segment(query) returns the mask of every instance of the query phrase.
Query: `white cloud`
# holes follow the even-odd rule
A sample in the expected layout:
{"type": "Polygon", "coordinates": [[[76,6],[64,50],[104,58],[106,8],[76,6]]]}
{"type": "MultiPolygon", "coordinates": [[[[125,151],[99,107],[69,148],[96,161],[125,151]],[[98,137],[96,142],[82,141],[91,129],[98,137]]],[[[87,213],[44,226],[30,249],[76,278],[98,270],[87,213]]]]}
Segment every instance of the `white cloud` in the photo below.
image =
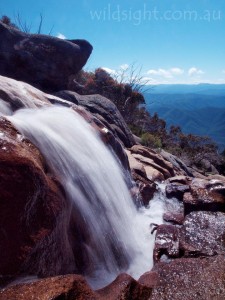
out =
{"type": "Polygon", "coordinates": [[[198,75],[201,75],[205,73],[202,71],[202,70],[195,67],[193,67],[188,70],[188,74],[190,77],[198,75]]]}
{"type": "Polygon", "coordinates": [[[171,68],[170,71],[172,74],[177,75],[181,75],[185,72],[183,71],[185,70],[178,68],[174,67],[176,68],[171,68]]]}
{"type": "Polygon", "coordinates": [[[66,38],[62,33],[58,33],[57,36],[57,38],[62,39],[66,39],[66,38]]]}
{"type": "Polygon", "coordinates": [[[111,75],[115,75],[117,72],[115,70],[105,67],[100,68],[102,69],[111,75]]]}
{"type": "Polygon", "coordinates": [[[166,69],[168,70],[160,68],[156,70],[152,69],[147,72],[147,74],[155,76],[160,76],[164,78],[170,79],[174,77],[175,76],[182,75],[184,72],[184,70],[176,67],[168,69],[166,69]]]}
{"type": "Polygon", "coordinates": [[[125,71],[129,68],[129,65],[127,64],[123,64],[120,66],[120,70],[121,69],[125,71]]]}

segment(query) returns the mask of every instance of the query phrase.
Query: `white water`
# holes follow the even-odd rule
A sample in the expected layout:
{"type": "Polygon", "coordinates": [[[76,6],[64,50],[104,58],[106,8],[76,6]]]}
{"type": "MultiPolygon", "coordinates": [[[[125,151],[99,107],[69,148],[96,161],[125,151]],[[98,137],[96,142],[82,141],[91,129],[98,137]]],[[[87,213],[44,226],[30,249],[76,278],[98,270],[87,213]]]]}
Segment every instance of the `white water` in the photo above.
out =
{"type": "Polygon", "coordinates": [[[59,177],[65,189],[67,197],[80,213],[89,237],[83,244],[83,250],[89,262],[89,267],[84,272],[90,284],[95,288],[101,287],[112,281],[120,272],[124,271],[136,278],[152,268],[152,256],[154,237],[150,232],[150,223],[162,223],[162,215],[164,211],[164,197],[158,195],[152,200],[150,209],[143,208],[138,211],[135,206],[126,185],[121,167],[115,158],[102,142],[94,130],[80,115],[68,108],[56,107],[50,107],[39,109],[24,109],[16,112],[13,116],[8,118],[18,129],[21,133],[27,137],[40,149],[53,173],[59,177]]]}
{"type": "Polygon", "coordinates": [[[12,113],[11,108],[10,110],[10,105],[6,102],[4,100],[0,99],[0,116],[7,115],[11,115],[12,113]]]}

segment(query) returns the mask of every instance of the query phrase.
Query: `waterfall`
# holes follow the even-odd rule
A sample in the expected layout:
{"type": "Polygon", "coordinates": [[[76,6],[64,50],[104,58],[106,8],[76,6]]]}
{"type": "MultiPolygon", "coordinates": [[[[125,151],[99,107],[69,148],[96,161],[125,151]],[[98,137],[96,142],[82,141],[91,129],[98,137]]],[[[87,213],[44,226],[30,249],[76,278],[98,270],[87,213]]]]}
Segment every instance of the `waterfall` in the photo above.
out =
{"type": "MultiPolygon", "coordinates": [[[[103,143],[98,134],[79,114],[69,108],[56,106],[37,109],[21,109],[8,118],[24,136],[28,138],[38,147],[45,158],[52,173],[59,178],[65,190],[67,198],[70,202],[73,209],[77,211],[83,224],[80,229],[86,232],[82,247],[82,251],[87,259],[88,263],[86,268],[82,270],[83,274],[94,288],[99,288],[109,283],[120,273],[124,271],[129,273],[136,278],[145,272],[150,270],[152,266],[152,251],[155,237],[151,235],[149,226],[151,222],[162,223],[163,201],[157,194],[151,202],[151,208],[136,209],[124,179],[124,173],[117,159],[103,143]]],[[[44,251],[51,251],[50,248],[44,251]]]]}

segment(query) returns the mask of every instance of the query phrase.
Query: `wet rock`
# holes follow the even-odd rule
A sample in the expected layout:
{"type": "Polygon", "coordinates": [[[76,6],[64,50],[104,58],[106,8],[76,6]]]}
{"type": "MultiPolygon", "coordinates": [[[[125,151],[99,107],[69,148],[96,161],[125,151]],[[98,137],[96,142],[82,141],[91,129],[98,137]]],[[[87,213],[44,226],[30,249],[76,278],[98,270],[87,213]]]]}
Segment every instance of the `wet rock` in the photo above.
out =
{"type": "Polygon", "coordinates": [[[178,175],[173,177],[172,177],[167,180],[169,183],[176,184],[187,185],[191,183],[192,179],[193,178],[182,175],[178,175]]]}
{"type": "Polygon", "coordinates": [[[64,191],[57,179],[49,173],[47,166],[42,156],[37,148],[26,139],[5,119],[0,119],[0,224],[0,274],[5,276],[10,275],[14,275],[23,272],[45,276],[71,271],[71,264],[74,259],[66,236],[58,233],[65,232],[68,225],[68,220],[62,216],[69,215],[70,208],[64,196],[64,191]],[[49,262],[48,253],[54,253],[57,258],[57,264],[55,261],[54,256],[49,262]]]}
{"type": "Polygon", "coordinates": [[[173,225],[159,225],[156,232],[155,241],[155,245],[153,253],[153,257],[154,263],[155,263],[159,262],[163,255],[167,258],[174,258],[179,257],[179,231],[177,227],[173,225]]]}
{"type": "Polygon", "coordinates": [[[212,175],[208,176],[208,179],[211,180],[216,180],[221,181],[224,185],[225,183],[225,176],[219,175],[212,175]]]}
{"type": "Polygon", "coordinates": [[[185,193],[183,198],[185,210],[185,215],[193,211],[199,211],[203,210],[212,211],[218,211],[225,212],[225,185],[223,181],[217,180],[208,180],[196,178],[191,182],[190,188],[190,192],[185,193]]]}
{"type": "Polygon", "coordinates": [[[179,200],[183,200],[183,196],[185,192],[186,194],[190,189],[191,188],[187,185],[179,184],[170,183],[172,184],[167,184],[166,189],[166,196],[169,198],[173,198],[173,197],[178,199],[179,200]]]}
{"type": "Polygon", "coordinates": [[[129,150],[126,150],[126,152],[128,159],[132,177],[135,182],[137,186],[136,193],[136,197],[140,202],[146,206],[148,206],[149,202],[153,197],[155,192],[156,192],[156,184],[151,180],[149,180],[144,167],[138,160],[134,158],[134,157],[129,150]]]}
{"type": "Polygon", "coordinates": [[[160,282],[159,281],[159,277],[157,272],[150,271],[145,273],[139,278],[138,282],[143,285],[148,287],[153,288],[157,286],[159,286],[160,282]]]}
{"type": "Polygon", "coordinates": [[[39,280],[31,283],[18,284],[4,289],[0,291],[0,300],[26,300],[30,299],[39,300],[39,299],[44,300],[56,299],[65,300],[71,299],[84,300],[88,299],[91,300],[98,300],[99,298],[95,293],[88,285],[83,277],[78,275],[68,275],[64,276],[51,277],[46,279],[39,280]]]}
{"type": "MultiPolygon", "coordinates": [[[[78,275],[69,275],[52,277],[31,282],[18,284],[5,288],[0,291],[0,300],[26,300],[30,299],[39,300],[53,300],[51,299],[60,300],[69,300],[67,299],[75,300],[103,300],[107,299],[112,300],[116,300],[120,299],[127,300],[149,300],[153,289],[149,285],[149,279],[143,284],[139,283],[130,276],[126,274],[120,274],[111,284],[102,289],[95,291],[91,289],[84,278],[78,275]]],[[[142,278],[141,281],[145,281],[142,278]]]]}
{"type": "Polygon", "coordinates": [[[208,256],[225,253],[225,214],[220,212],[202,212],[193,212],[186,216],[184,223],[180,231],[180,247],[184,253],[185,256],[208,256]]]}
{"type": "Polygon", "coordinates": [[[41,89],[48,92],[57,91],[65,89],[73,89],[73,82],[75,75],[86,63],[92,51],[92,47],[86,40],[62,40],[55,37],[44,35],[28,34],[8,26],[0,22],[0,37],[1,41],[0,50],[0,74],[7,77],[13,78],[17,80],[21,80],[41,89]]]}
{"type": "Polygon", "coordinates": [[[47,97],[48,95],[35,88],[30,85],[23,82],[0,76],[0,95],[1,101],[5,103],[4,104],[8,106],[9,110],[9,114],[10,114],[14,111],[21,108],[36,108],[48,105],[50,105],[50,103],[47,97]]]}
{"type": "Polygon", "coordinates": [[[152,296],[149,298],[152,300],[166,300],[164,299],[173,300],[191,300],[195,299],[202,300],[209,300],[213,299],[218,300],[223,300],[225,297],[225,259],[224,255],[207,258],[186,258],[176,259],[168,263],[158,263],[152,270],[158,274],[159,282],[157,286],[153,288],[152,296]]]}
{"type": "Polygon", "coordinates": [[[178,225],[182,225],[184,220],[184,213],[180,212],[166,212],[168,213],[164,213],[163,216],[164,221],[171,223],[175,225],[177,224],[178,225]]]}
{"type": "Polygon", "coordinates": [[[127,300],[140,300],[138,299],[146,300],[150,299],[151,294],[152,290],[151,287],[146,286],[139,283],[127,274],[120,274],[115,280],[115,281],[106,287],[100,290],[96,291],[100,298],[98,299],[103,300],[105,299],[112,300],[122,299],[127,300]]]}

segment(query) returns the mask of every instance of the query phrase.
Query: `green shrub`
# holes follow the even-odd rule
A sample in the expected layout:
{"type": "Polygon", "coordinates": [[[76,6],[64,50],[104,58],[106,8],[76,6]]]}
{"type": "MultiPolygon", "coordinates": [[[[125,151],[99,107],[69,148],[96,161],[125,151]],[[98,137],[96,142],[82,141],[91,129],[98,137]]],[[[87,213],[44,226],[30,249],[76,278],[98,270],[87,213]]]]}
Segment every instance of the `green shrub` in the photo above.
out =
{"type": "Polygon", "coordinates": [[[162,147],[162,143],[161,139],[157,136],[155,136],[147,132],[143,134],[142,134],[141,138],[142,142],[143,145],[149,147],[157,148],[161,148],[162,147]]]}

